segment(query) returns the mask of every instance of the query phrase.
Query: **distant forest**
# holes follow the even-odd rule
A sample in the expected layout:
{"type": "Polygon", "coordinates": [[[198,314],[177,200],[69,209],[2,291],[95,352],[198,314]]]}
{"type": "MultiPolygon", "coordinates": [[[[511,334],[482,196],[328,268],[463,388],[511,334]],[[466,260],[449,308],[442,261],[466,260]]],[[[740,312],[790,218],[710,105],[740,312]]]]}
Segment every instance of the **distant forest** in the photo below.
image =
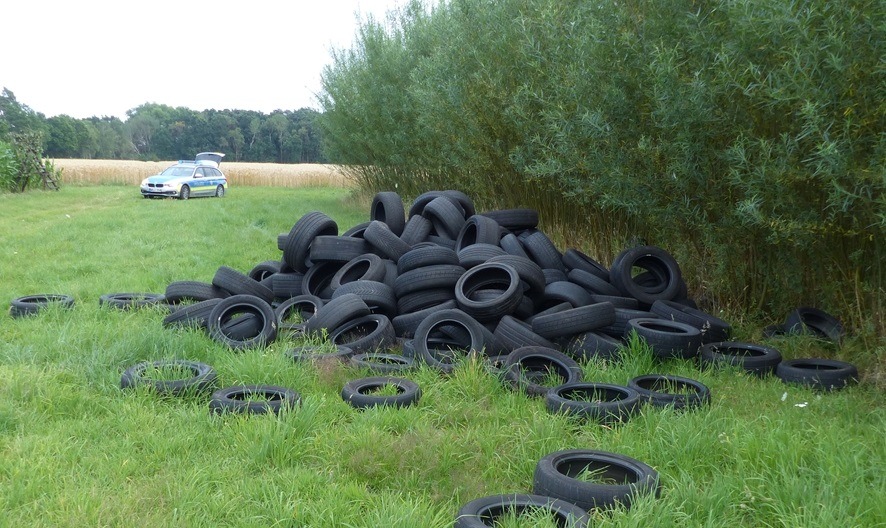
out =
{"type": "Polygon", "coordinates": [[[321,113],[311,109],[277,110],[269,114],[246,110],[213,110],[195,111],[187,108],[148,103],[127,111],[126,121],[113,117],[93,117],[82,119],[61,115],[48,118],[17,101],[12,91],[4,87],[0,99],[0,140],[11,134],[31,132],[39,133],[42,138],[45,156],[51,158],[166,160],[191,159],[198,151],[224,151],[227,161],[293,163],[327,163],[322,150],[321,132],[317,120],[321,113]]]}

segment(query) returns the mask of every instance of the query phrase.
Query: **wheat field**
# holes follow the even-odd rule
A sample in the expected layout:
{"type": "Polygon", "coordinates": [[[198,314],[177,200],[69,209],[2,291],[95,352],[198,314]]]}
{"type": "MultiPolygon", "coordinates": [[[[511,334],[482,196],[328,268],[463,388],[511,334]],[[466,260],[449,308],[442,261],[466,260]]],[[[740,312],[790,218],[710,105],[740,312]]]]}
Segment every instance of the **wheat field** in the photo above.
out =
{"type": "MultiPolygon", "coordinates": [[[[232,186],[316,187],[327,186],[346,187],[350,185],[346,167],[321,164],[276,164],[272,163],[222,162],[221,168],[232,186]]],[[[56,167],[62,169],[62,182],[66,184],[79,185],[113,184],[124,185],[137,185],[146,177],[157,174],[176,162],[173,161],[149,162],[144,161],[122,160],[59,159],[51,161],[56,167]]]]}

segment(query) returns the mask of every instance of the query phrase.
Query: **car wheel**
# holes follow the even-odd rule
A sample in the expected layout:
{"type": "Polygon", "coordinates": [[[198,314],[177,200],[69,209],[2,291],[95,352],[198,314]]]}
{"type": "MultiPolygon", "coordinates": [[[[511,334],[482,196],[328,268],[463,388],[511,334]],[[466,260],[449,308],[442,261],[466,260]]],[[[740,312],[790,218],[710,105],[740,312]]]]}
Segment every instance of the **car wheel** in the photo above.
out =
{"type": "Polygon", "coordinates": [[[182,200],[189,200],[191,191],[189,186],[185,185],[183,185],[181,189],[179,194],[179,198],[182,200]]]}
{"type": "Polygon", "coordinates": [[[225,196],[225,189],[223,185],[218,185],[216,189],[215,197],[222,198],[225,196]]]}

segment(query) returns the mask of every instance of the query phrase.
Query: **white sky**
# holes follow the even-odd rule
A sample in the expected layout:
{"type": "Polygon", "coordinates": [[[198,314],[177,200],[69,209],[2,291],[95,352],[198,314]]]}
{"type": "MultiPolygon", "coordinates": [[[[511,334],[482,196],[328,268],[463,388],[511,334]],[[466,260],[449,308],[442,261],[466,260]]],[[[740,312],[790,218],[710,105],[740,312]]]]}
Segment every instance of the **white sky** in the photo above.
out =
{"type": "Polygon", "coordinates": [[[358,14],[383,19],[387,11],[406,4],[406,0],[255,0],[244,2],[193,0],[112,0],[14,0],[4,3],[0,31],[0,89],[6,87],[14,93],[18,101],[49,117],[63,113],[78,118],[108,115],[125,119],[125,111],[149,102],[193,109],[246,109],[268,113],[276,109],[293,110],[304,107],[320,108],[314,95],[320,91],[320,76],[324,65],[331,63],[331,48],[350,48],[357,29],[358,14]]]}

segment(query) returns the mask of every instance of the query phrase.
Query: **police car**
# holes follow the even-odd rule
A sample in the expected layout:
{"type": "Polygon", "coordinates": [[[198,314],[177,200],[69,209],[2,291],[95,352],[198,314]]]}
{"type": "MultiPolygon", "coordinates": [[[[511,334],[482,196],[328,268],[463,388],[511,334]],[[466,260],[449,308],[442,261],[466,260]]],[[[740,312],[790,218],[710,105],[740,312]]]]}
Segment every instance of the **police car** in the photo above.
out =
{"type": "Polygon", "coordinates": [[[160,174],[148,177],[141,182],[140,189],[144,198],[167,197],[174,197],[184,200],[198,196],[208,196],[223,197],[227,191],[228,183],[224,174],[220,171],[219,166],[224,154],[213,152],[198,153],[194,160],[181,160],[176,164],[166,169],[160,174]]]}

